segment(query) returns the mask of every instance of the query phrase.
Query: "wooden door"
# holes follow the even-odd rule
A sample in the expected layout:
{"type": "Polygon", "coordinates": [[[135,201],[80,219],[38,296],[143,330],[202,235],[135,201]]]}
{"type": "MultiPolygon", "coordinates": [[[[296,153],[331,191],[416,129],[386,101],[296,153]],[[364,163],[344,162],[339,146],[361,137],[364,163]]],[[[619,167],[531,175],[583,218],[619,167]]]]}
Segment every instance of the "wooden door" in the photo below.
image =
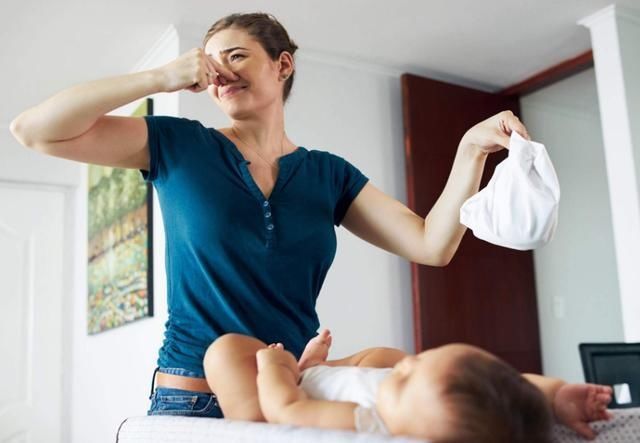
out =
{"type": "MultiPolygon", "coordinates": [[[[541,365],[539,331],[532,252],[513,250],[493,245],[474,237],[468,229],[455,256],[447,267],[433,267],[411,263],[416,352],[451,342],[463,342],[479,346],[499,356],[521,371],[541,373],[541,365]]],[[[408,206],[419,215],[425,217],[443,190],[451,169],[458,144],[465,131],[477,123],[503,110],[511,110],[519,116],[519,97],[493,94],[405,73],[401,79],[402,83],[408,206]]],[[[507,157],[507,151],[503,150],[488,157],[480,186],[481,190],[491,177],[496,165],[507,157]]]]}

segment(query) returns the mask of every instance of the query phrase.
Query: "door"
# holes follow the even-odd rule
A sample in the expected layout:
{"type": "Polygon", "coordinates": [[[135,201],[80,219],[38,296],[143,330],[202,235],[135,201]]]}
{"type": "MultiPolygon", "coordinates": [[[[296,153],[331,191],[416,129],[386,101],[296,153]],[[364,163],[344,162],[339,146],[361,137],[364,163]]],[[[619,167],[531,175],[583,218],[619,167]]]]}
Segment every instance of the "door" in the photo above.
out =
{"type": "MultiPolygon", "coordinates": [[[[465,342],[484,348],[504,359],[520,371],[541,373],[541,365],[537,309],[532,252],[514,250],[496,246],[476,238],[468,229],[453,260],[445,267],[432,267],[411,263],[416,352],[451,342],[465,342]]],[[[408,206],[419,215],[426,216],[443,190],[449,175],[459,142],[465,131],[477,123],[503,110],[510,110],[519,115],[519,97],[493,94],[405,73],[402,80],[408,206]]],[[[497,164],[507,157],[507,150],[488,155],[480,188],[486,186],[497,164]]]]}
{"type": "Polygon", "coordinates": [[[64,193],[60,191],[0,182],[0,354],[2,358],[0,366],[0,443],[39,442],[60,443],[62,428],[62,350],[64,203],[64,193]]]}

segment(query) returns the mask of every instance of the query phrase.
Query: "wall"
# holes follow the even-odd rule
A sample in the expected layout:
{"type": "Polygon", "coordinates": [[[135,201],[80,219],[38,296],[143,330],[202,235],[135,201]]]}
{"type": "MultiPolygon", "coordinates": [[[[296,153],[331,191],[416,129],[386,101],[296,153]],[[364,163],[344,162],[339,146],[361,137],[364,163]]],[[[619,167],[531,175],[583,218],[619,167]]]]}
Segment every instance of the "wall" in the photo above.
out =
{"type": "Polygon", "coordinates": [[[594,70],[590,69],[521,98],[522,118],[534,140],[542,142],[546,147],[559,179],[561,192],[558,227],[553,241],[534,252],[534,256],[544,374],[575,381],[584,380],[578,350],[578,343],[593,341],[623,341],[623,332],[609,196],[594,70]]]}
{"type": "Polygon", "coordinates": [[[640,274],[637,269],[640,258],[640,120],[636,117],[640,103],[640,84],[638,80],[640,72],[639,52],[640,30],[640,11],[612,4],[582,19],[578,23],[589,28],[591,37],[603,136],[604,148],[607,169],[612,218],[613,234],[616,256],[618,281],[625,341],[632,342],[640,341],[640,297],[640,274]]]}

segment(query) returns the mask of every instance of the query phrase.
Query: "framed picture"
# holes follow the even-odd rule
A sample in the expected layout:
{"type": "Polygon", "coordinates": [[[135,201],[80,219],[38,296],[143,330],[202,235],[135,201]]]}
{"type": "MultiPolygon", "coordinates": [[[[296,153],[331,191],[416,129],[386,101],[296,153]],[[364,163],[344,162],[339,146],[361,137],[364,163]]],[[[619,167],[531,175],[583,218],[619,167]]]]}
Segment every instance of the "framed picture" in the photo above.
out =
{"type": "MultiPolygon", "coordinates": [[[[152,185],[145,182],[138,170],[89,165],[88,174],[88,334],[95,334],[145,318],[153,316],[153,248],[152,185]]],[[[153,115],[153,100],[148,98],[134,111],[133,116],[153,115]]]]}

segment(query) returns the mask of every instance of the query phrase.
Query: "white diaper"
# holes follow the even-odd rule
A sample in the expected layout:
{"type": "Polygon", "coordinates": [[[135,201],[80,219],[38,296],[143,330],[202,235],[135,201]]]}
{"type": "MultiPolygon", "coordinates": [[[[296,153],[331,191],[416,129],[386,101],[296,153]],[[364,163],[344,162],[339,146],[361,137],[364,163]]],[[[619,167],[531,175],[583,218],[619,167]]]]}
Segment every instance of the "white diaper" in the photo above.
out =
{"type": "Polygon", "coordinates": [[[304,370],[301,375],[300,387],[313,399],[336,401],[354,402],[359,405],[354,412],[356,430],[363,432],[373,432],[388,435],[388,431],[378,414],[375,405],[378,386],[391,370],[391,368],[374,368],[343,366],[334,367],[319,365],[304,370]]]}
{"type": "Polygon", "coordinates": [[[539,143],[526,140],[513,130],[510,140],[508,157],[496,167],[493,175],[485,188],[465,201],[460,210],[460,223],[470,228],[476,237],[497,245],[519,250],[535,249],[545,245],[551,240],[555,232],[557,224],[560,193],[559,184],[555,171],[544,146],[539,143]]]}

